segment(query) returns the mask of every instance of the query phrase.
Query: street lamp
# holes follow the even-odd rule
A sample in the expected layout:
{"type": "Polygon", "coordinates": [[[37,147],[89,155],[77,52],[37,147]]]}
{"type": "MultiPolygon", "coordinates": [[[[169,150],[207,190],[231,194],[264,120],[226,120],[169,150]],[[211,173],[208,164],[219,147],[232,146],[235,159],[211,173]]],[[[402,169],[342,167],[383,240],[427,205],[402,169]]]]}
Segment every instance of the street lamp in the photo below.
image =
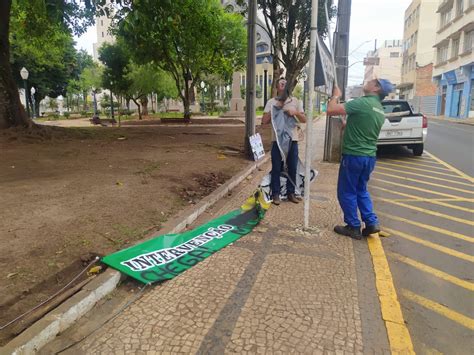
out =
{"type": "Polygon", "coordinates": [[[36,117],[35,99],[35,97],[34,96],[36,91],[34,87],[31,87],[30,92],[31,92],[32,108],[33,113],[32,114],[33,119],[37,118],[36,117]]]}
{"type": "Polygon", "coordinates": [[[201,89],[201,93],[202,99],[201,97],[202,105],[201,111],[204,112],[205,110],[205,100],[204,96],[205,90],[205,85],[204,81],[201,81],[200,86],[202,90],[201,89]]]}
{"type": "Polygon", "coordinates": [[[27,81],[29,74],[28,70],[24,67],[20,70],[21,79],[22,78],[24,82],[25,98],[25,105],[27,110],[27,114],[29,118],[30,117],[30,113],[29,108],[27,94],[27,81]]]}
{"type": "Polygon", "coordinates": [[[114,110],[113,95],[112,91],[113,81],[110,81],[110,92],[111,108],[111,119],[114,119],[114,110]]]}
{"type": "Polygon", "coordinates": [[[266,56],[263,60],[262,64],[264,71],[264,106],[266,106],[267,100],[267,74],[269,67],[269,62],[266,56]]]}

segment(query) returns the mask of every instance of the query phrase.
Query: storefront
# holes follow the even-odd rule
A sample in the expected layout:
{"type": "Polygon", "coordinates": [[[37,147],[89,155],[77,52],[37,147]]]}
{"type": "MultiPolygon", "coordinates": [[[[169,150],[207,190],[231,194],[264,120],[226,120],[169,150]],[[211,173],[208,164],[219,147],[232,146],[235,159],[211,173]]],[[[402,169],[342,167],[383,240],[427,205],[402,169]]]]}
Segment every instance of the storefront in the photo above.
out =
{"type": "Polygon", "coordinates": [[[474,89],[474,66],[472,63],[457,69],[449,71],[444,73],[439,77],[438,86],[437,111],[437,115],[443,115],[447,117],[462,118],[474,117],[474,101],[473,97],[474,89]]]}

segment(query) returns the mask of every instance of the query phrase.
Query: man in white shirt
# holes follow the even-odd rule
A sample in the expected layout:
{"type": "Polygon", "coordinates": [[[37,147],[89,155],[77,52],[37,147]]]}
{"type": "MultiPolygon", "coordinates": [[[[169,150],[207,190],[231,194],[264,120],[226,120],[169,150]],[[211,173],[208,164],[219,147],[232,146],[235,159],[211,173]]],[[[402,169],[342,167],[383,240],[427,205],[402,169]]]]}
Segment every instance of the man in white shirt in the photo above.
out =
{"type": "MultiPolygon", "coordinates": [[[[288,200],[294,203],[298,203],[299,201],[295,194],[295,188],[298,160],[298,142],[301,131],[298,123],[306,123],[306,118],[301,101],[294,97],[288,96],[284,103],[279,98],[284,97],[287,81],[283,78],[279,78],[276,83],[277,93],[277,97],[269,100],[266,104],[262,118],[262,124],[267,124],[272,122],[272,110],[273,106],[283,109],[286,114],[285,117],[286,120],[296,120],[295,128],[292,130],[288,153],[286,161],[288,171],[287,188],[287,194],[288,200]]],[[[272,144],[271,157],[272,161],[271,182],[271,186],[273,202],[276,206],[280,204],[280,177],[282,169],[283,161],[279,146],[276,140],[275,127],[272,127],[272,144]]]]}

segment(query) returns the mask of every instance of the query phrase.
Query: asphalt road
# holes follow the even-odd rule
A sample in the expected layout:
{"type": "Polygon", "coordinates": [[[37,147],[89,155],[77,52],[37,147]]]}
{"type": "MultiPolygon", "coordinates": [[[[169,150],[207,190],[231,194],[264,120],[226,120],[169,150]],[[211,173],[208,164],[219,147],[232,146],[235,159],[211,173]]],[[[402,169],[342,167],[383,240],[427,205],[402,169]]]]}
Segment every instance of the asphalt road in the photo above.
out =
{"type": "Polygon", "coordinates": [[[399,300],[417,354],[445,353],[450,354],[471,354],[474,348],[474,205],[474,188],[472,156],[473,127],[452,123],[430,122],[426,151],[422,157],[414,157],[408,149],[383,149],[379,155],[376,169],[371,177],[370,188],[376,210],[381,220],[382,230],[389,233],[388,237],[382,239],[399,300]]]}
{"type": "Polygon", "coordinates": [[[445,122],[439,121],[429,120],[428,134],[425,148],[430,152],[454,166],[470,176],[474,176],[474,126],[465,124],[454,123],[449,121],[445,122]]]}

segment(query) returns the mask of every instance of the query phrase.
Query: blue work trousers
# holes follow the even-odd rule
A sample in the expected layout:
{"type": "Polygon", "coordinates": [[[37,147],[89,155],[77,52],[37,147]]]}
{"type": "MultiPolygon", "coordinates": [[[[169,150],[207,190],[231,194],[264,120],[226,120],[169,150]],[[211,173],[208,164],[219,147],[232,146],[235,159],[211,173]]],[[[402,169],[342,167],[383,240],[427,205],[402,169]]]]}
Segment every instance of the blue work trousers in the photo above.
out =
{"type": "Polygon", "coordinates": [[[378,219],[376,215],[373,211],[373,206],[367,186],[371,173],[375,167],[376,157],[347,155],[343,154],[340,165],[338,181],[338,200],[344,215],[344,221],[347,225],[357,228],[361,226],[357,211],[359,209],[362,219],[367,227],[378,224],[378,219]]]}
{"type": "MultiPolygon", "coordinates": [[[[283,168],[283,163],[280,151],[277,142],[273,142],[272,146],[271,155],[272,166],[271,177],[271,185],[272,195],[276,195],[280,193],[280,178],[281,172],[283,168]]],[[[289,150],[287,158],[287,166],[288,170],[287,172],[290,179],[287,179],[287,194],[295,193],[296,176],[297,172],[298,156],[298,141],[292,141],[289,150]]]]}

